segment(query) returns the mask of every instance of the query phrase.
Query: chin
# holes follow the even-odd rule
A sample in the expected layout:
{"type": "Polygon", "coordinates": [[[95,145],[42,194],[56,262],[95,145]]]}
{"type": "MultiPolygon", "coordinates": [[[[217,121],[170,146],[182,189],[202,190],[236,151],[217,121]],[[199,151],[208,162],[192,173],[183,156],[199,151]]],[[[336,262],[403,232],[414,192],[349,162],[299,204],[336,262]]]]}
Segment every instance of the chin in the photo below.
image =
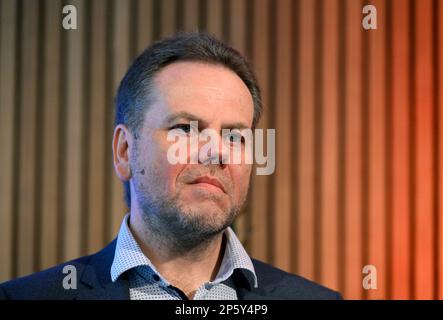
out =
{"type": "Polygon", "coordinates": [[[221,207],[219,203],[214,203],[214,201],[200,201],[200,202],[193,204],[188,203],[188,204],[184,206],[184,212],[188,212],[190,214],[194,215],[205,216],[218,217],[228,215],[229,210],[226,206],[221,207]]]}
{"type": "Polygon", "coordinates": [[[231,208],[227,206],[219,206],[221,205],[212,201],[202,201],[204,202],[199,202],[192,205],[188,203],[187,205],[183,207],[184,211],[189,215],[195,218],[197,217],[205,221],[211,221],[216,224],[225,224],[226,220],[230,219],[231,208]]]}

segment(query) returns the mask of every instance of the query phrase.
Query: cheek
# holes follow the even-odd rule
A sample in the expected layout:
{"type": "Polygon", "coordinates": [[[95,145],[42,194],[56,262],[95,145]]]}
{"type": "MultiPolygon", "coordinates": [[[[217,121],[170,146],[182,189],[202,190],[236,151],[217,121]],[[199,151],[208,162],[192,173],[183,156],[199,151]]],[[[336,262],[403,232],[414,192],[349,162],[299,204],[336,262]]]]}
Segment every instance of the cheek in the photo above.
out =
{"type": "Polygon", "coordinates": [[[172,165],[167,161],[166,153],[160,152],[151,160],[154,165],[151,168],[152,171],[151,174],[156,176],[157,178],[155,183],[159,183],[160,185],[154,187],[161,188],[165,189],[167,193],[171,193],[176,191],[177,187],[176,185],[178,176],[183,169],[184,165],[176,164],[172,165]]]}
{"type": "Polygon", "coordinates": [[[165,179],[167,182],[167,188],[168,188],[170,192],[175,193],[177,190],[177,178],[182,170],[183,170],[184,165],[170,165],[168,162],[165,166],[165,179]]]}
{"type": "Polygon", "coordinates": [[[250,175],[252,167],[251,165],[235,165],[237,166],[233,166],[232,171],[231,169],[232,179],[234,184],[235,196],[238,201],[242,199],[246,195],[249,185],[250,175]]]}
{"type": "Polygon", "coordinates": [[[160,137],[155,137],[157,138],[146,142],[147,148],[145,148],[139,156],[139,168],[147,170],[147,175],[145,179],[146,183],[149,183],[158,190],[163,189],[163,192],[170,193],[175,191],[176,187],[176,181],[177,177],[183,168],[183,165],[172,165],[168,162],[167,155],[168,145],[166,145],[160,137]]]}

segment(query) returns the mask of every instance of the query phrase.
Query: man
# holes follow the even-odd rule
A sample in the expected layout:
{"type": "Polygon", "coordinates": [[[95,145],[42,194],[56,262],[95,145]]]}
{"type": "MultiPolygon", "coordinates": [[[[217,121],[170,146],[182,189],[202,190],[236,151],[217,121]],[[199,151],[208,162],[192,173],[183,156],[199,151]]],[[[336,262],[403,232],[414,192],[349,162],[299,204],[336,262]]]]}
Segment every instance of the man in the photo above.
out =
{"type": "MultiPolygon", "coordinates": [[[[186,33],[155,43],[137,58],[121,82],[116,98],[116,123],[113,140],[114,166],[117,174],[124,184],[130,213],[124,218],[117,238],[102,251],[0,286],[0,297],[14,299],[279,299],[340,299],[340,294],[295,275],[292,275],[249,257],[230,227],[245,201],[250,183],[251,164],[243,162],[234,164],[229,161],[231,144],[242,142],[231,135],[223,136],[223,129],[238,130],[255,128],[261,113],[260,92],[252,70],[240,54],[212,37],[201,33],[186,33]],[[209,154],[199,154],[197,163],[171,163],[167,153],[173,143],[167,135],[177,129],[187,140],[193,131],[211,129],[220,140],[220,148],[209,154]],[[64,287],[64,269],[67,265],[75,270],[78,278],[73,289],[64,287]]],[[[195,148],[187,147],[187,160],[195,155],[195,148]]]]}

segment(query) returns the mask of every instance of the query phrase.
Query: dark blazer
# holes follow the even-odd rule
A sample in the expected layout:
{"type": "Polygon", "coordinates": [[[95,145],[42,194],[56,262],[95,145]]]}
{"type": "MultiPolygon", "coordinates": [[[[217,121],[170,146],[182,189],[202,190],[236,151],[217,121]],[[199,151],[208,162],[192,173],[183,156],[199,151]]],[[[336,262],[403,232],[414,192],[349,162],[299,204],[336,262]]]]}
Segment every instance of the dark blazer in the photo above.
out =
{"type": "MultiPolygon", "coordinates": [[[[40,299],[49,300],[70,299],[104,300],[108,299],[117,300],[129,300],[129,282],[122,274],[116,282],[111,282],[110,271],[114,256],[116,244],[116,239],[98,253],[83,257],[25,277],[13,280],[0,284],[0,299],[40,299]],[[67,274],[62,273],[64,265],[72,265],[76,267],[77,273],[77,289],[63,289],[63,279],[67,274]]],[[[251,287],[246,279],[246,274],[237,269],[234,274],[239,300],[304,299],[341,299],[341,295],[336,292],[296,275],[290,274],[252,258],[258,281],[258,288],[251,287]]]]}

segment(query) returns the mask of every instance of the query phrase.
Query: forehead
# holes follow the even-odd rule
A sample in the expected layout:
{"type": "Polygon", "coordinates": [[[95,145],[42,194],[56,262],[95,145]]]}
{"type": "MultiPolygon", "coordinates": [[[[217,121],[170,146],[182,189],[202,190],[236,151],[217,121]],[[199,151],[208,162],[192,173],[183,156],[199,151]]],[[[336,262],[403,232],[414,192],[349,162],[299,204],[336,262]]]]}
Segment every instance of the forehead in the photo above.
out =
{"type": "Polygon", "coordinates": [[[184,112],[192,114],[208,123],[221,123],[242,122],[249,128],[252,124],[254,107],[252,97],[246,85],[237,74],[223,66],[213,64],[197,62],[175,62],[162,69],[154,78],[154,91],[155,101],[148,110],[149,118],[156,121],[161,121],[175,113],[184,112]]]}

